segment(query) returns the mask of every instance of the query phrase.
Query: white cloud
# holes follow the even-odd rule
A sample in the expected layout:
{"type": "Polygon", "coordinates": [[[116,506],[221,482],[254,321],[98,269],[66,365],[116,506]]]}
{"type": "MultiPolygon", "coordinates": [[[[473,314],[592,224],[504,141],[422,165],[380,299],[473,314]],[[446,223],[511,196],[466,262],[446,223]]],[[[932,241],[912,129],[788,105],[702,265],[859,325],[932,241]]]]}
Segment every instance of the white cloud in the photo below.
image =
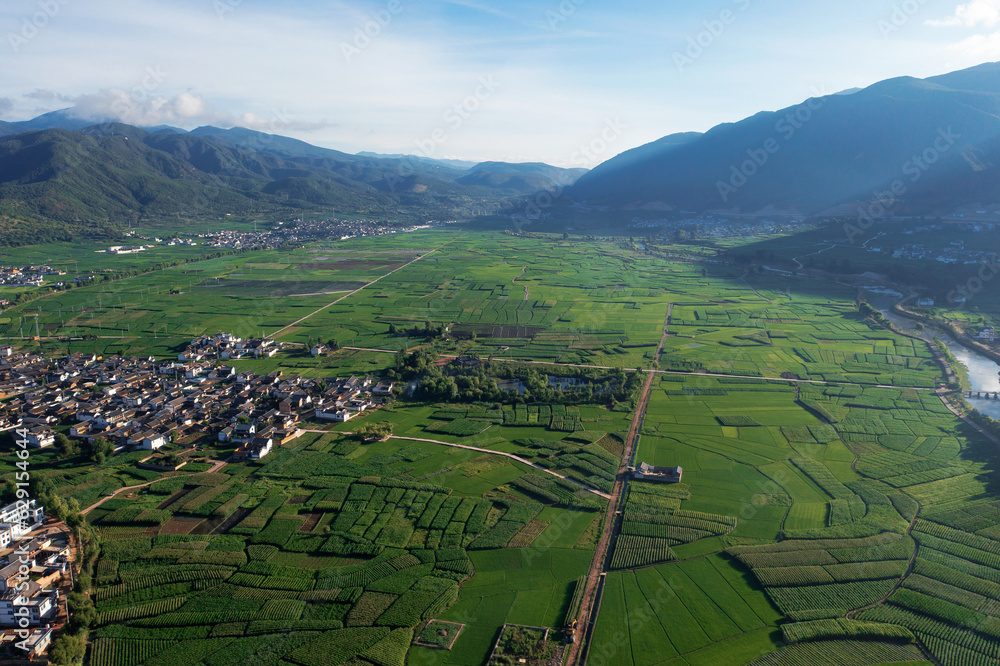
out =
{"type": "Polygon", "coordinates": [[[168,125],[190,128],[201,125],[216,125],[224,128],[239,127],[271,132],[292,131],[312,131],[328,127],[330,123],[296,121],[284,110],[275,110],[271,116],[262,116],[252,113],[246,113],[240,116],[216,109],[202,96],[188,91],[169,97],[147,93],[143,88],[137,88],[130,92],[117,88],[108,88],[93,94],[85,94],[73,99],[74,103],[68,112],[76,117],[97,122],[108,120],[116,120],[129,124],[144,127],[168,125]]]}
{"type": "Polygon", "coordinates": [[[10,98],[0,97],[0,116],[6,115],[8,113],[14,108],[14,100],[10,98]]]}
{"type": "Polygon", "coordinates": [[[24,95],[25,98],[45,103],[68,102],[72,102],[73,98],[56,92],[51,90],[41,89],[37,89],[24,95]]]}
{"type": "Polygon", "coordinates": [[[988,60],[995,60],[1000,59],[1000,31],[987,35],[975,35],[949,47],[949,48],[977,61],[988,60]]]}
{"type": "Polygon", "coordinates": [[[966,4],[958,5],[953,15],[944,19],[926,21],[927,25],[943,27],[957,26],[972,27],[981,26],[992,27],[1000,24],[1000,0],[974,0],[966,4]]]}

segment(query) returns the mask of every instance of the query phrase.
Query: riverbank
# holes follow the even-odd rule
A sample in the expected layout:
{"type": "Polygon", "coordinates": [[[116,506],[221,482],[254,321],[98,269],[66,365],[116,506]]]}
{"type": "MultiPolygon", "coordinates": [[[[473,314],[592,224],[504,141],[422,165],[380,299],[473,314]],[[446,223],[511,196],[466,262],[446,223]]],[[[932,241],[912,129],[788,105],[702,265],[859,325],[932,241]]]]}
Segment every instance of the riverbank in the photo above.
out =
{"type": "Polygon", "coordinates": [[[940,321],[930,316],[908,310],[903,307],[903,303],[913,298],[912,296],[893,305],[893,312],[901,316],[921,323],[925,325],[941,329],[947,332],[955,342],[978,354],[982,355],[999,364],[1000,364],[1000,353],[983,344],[978,342],[961,332],[951,321],[940,321]]]}

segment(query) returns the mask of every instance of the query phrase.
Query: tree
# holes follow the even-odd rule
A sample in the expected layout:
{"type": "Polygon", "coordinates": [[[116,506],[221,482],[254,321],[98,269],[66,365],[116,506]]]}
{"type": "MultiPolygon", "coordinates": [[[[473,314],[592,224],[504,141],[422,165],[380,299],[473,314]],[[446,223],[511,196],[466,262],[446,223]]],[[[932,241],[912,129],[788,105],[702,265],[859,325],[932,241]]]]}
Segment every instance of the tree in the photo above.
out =
{"type": "Polygon", "coordinates": [[[59,451],[66,457],[72,457],[78,455],[79,451],[79,447],[76,442],[72,440],[63,433],[58,433],[55,437],[55,441],[59,451]]]}
{"type": "Polygon", "coordinates": [[[90,628],[96,620],[96,610],[92,601],[87,594],[80,592],[71,592],[68,597],[68,601],[71,621],[72,626],[85,630],[90,628]]]}
{"type": "Polygon", "coordinates": [[[386,439],[392,434],[392,423],[384,422],[370,423],[363,426],[356,431],[357,436],[366,441],[381,441],[386,439]]]}
{"type": "Polygon", "coordinates": [[[113,444],[103,437],[98,437],[94,442],[91,451],[91,460],[96,461],[99,454],[104,454],[101,462],[114,452],[114,448],[113,444]]]}
{"type": "Polygon", "coordinates": [[[84,632],[76,634],[64,633],[53,640],[48,652],[49,661],[54,666],[76,666],[82,663],[85,655],[87,634],[84,632]]]}
{"type": "Polygon", "coordinates": [[[395,324],[390,322],[389,327],[388,334],[391,335],[396,335],[397,333],[397,328],[395,324]]]}

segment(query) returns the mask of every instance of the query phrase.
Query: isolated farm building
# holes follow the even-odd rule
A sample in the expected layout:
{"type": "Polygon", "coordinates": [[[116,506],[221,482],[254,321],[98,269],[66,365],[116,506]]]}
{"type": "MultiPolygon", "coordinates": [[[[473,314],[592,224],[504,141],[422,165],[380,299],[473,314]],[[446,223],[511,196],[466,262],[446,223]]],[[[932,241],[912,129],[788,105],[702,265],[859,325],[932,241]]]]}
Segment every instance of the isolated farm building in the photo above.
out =
{"type": "Polygon", "coordinates": [[[643,462],[632,471],[633,479],[666,483],[677,483],[681,482],[683,471],[682,467],[659,467],[643,462]]]}
{"type": "Polygon", "coordinates": [[[482,361],[478,358],[473,356],[458,356],[451,364],[464,368],[476,368],[482,365],[482,361]]]}

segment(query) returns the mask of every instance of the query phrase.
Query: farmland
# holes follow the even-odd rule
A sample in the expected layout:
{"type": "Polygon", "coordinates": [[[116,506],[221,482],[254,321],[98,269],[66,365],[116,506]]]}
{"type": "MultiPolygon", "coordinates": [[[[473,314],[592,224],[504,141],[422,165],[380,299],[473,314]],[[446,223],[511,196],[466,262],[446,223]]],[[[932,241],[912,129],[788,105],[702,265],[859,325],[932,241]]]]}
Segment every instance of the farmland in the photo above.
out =
{"type": "MultiPolygon", "coordinates": [[[[853,664],[934,659],[943,664],[995,663],[1000,653],[1000,545],[995,446],[948,411],[934,390],[943,374],[926,343],[887,331],[858,312],[852,286],[771,276],[749,276],[732,266],[655,258],[622,241],[586,241],[435,230],[217,257],[58,293],[6,311],[0,335],[16,338],[38,316],[44,354],[90,351],[174,358],[189,340],[201,334],[273,335],[287,345],[273,358],[231,362],[238,370],[322,378],[355,374],[396,381],[404,391],[375,413],[338,425],[306,420],[305,433],[257,461],[234,461],[208,472],[234,450],[204,435],[199,461],[171,473],[138,469],[139,453],[122,453],[98,462],[45,449],[32,454],[33,475],[50,480],[64,499],[84,508],[127,486],[150,484],[106,500],[87,515],[101,542],[90,591],[95,607],[87,659],[96,666],[152,664],[461,665],[485,663],[504,625],[561,629],[577,619],[599,537],[612,535],[600,593],[587,664],[806,664],[819,653],[853,664]],[[682,483],[627,482],[610,525],[605,514],[622,465],[682,466],[682,483]],[[633,460],[621,460],[645,378],[651,386],[633,460]],[[366,442],[350,433],[375,421],[389,424],[391,437],[366,442]],[[313,357],[307,347],[330,339],[341,348],[313,357]],[[438,380],[455,391],[430,391],[438,380]]],[[[0,475],[14,472],[12,456],[2,455],[0,475]]]]}

